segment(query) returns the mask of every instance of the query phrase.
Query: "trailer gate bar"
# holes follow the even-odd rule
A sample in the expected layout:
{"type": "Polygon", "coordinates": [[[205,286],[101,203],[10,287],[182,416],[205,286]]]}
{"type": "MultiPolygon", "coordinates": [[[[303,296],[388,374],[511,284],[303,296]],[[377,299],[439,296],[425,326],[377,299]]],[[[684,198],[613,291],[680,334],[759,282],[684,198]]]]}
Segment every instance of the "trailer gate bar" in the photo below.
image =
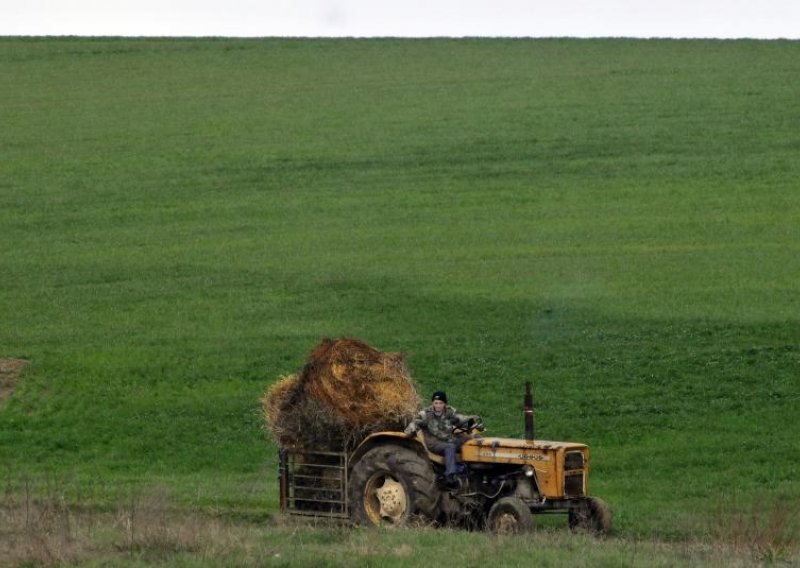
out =
{"type": "Polygon", "coordinates": [[[279,452],[280,507],[282,512],[293,515],[316,516],[332,518],[349,518],[347,497],[348,477],[348,461],[346,452],[296,450],[283,448],[279,452]]]}

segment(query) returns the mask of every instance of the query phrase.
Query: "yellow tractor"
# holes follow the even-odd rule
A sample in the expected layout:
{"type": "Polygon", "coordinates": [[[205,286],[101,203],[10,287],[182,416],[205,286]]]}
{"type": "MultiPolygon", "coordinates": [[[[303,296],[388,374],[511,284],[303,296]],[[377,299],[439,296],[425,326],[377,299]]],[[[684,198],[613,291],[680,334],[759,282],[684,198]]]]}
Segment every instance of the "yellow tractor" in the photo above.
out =
{"type": "MultiPolygon", "coordinates": [[[[534,440],[532,395],[528,383],[525,396],[525,439],[476,436],[464,443],[458,458],[457,486],[443,484],[444,459],[428,450],[422,433],[410,438],[401,432],[387,431],[369,435],[351,451],[319,451],[282,448],[279,453],[280,502],[282,511],[289,514],[343,518],[366,526],[403,525],[419,521],[438,525],[482,528],[501,533],[525,532],[533,526],[533,514],[566,513],[570,529],[600,534],[611,532],[612,513],[603,500],[588,495],[589,447],[581,443],[534,440]]],[[[465,435],[481,433],[484,426],[479,421],[463,425],[465,435]]]]}

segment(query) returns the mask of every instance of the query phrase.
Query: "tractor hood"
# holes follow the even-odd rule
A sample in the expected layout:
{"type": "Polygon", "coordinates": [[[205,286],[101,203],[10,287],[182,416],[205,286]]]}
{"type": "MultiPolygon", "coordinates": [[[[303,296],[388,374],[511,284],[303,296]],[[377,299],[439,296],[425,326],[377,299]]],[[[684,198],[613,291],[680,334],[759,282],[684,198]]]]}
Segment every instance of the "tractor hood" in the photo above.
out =
{"type": "Polygon", "coordinates": [[[580,451],[588,457],[588,445],[580,443],[539,440],[528,440],[512,438],[484,437],[467,441],[462,448],[462,460],[470,462],[486,462],[525,463],[541,461],[550,461],[555,455],[570,451],[580,451]]]}
{"type": "Polygon", "coordinates": [[[557,450],[561,449],[566,450],[580,449],[588,446],[582,443],[557,441],[535,440],[529,440],[514,438],[492,437],[482,437],[468,441],[463,445],[468,446],[474,446],[483,447],[488,446],[492,448],[521,449],[557,450]]]}

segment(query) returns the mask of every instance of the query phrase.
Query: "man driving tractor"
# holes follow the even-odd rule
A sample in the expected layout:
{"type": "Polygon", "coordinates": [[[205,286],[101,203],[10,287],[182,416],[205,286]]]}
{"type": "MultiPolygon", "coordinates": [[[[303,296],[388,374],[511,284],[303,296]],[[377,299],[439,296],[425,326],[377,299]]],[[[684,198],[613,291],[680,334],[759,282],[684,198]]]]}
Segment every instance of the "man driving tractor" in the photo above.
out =
{"type": "Polygon", "coordinates": [[[456,457],[463,444],[468,440],[474,437],[468,433],[473,426],[479,422],[479,418],[474,415],[464,415],[457,413],[456,409],[447,404],[447,394],[443,391],[435,391],[431,398],[432,404],[418,413],[418,414],[405,430],[406,436],[413,437],[419,431],[423,432],[427,448],[434,453],[444,456],[445,462],[445,485],[452,488],[458,486],[456,457]]]}

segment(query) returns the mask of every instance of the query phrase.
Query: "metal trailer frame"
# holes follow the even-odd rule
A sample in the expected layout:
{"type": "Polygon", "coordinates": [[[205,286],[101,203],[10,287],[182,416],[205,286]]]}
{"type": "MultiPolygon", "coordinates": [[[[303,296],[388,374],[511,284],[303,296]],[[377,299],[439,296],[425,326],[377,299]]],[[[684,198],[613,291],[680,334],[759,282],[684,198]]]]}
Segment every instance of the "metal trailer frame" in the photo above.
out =
{"type": "Polygon", "coordinates": [[[348,486],[348,456],[346,452],[304,450],[280,448],[279,456],[280,509],[284,514],[349,519],[348,486]]]}

